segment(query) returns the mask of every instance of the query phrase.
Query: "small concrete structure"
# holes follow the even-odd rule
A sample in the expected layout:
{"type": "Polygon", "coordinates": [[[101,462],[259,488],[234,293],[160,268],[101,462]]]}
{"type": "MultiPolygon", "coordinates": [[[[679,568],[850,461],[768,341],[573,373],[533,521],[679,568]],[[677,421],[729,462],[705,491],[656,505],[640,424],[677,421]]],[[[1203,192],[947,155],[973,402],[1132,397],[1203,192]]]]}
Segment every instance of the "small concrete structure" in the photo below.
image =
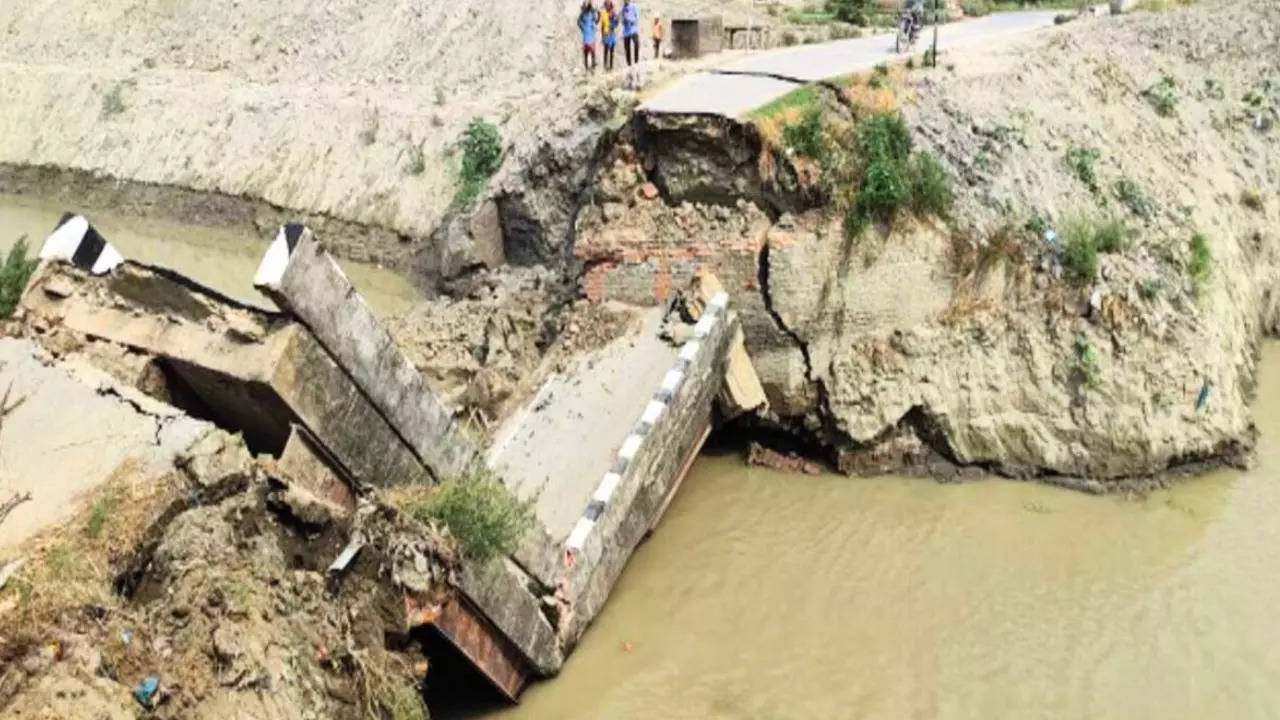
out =
{"type": "Polygon", "coordinates": [[[464,473],[477,456],[477,450],[454,421],[448,409],[426,385],[422,377],[357,292],[332,256],[316,241],[310,230],[298,224],[284,227],[269,248],[254,279],[254,285],[278,305],[302,322],[352,378],[381,414],[437,480],[456,477],[464,473]]]}
{"type": "Polygon", "coordinates": [[[725,32],[722,18],[718,17],[688,18],[674,19],[671,23],[671,51],[673,59],[694,59],[719,52],[723,49],[725,32]]]}

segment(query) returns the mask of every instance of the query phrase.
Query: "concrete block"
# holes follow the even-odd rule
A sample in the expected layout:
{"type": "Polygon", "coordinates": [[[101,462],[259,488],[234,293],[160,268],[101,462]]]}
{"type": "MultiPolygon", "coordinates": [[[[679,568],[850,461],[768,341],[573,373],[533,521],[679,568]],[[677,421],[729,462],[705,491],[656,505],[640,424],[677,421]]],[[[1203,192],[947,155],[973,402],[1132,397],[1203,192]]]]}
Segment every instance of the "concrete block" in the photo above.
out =
{"type": "Polygon", "coordinates": [[[376,486],[428,481],[429,473],[346,373],[304,327],[281,316],[242,306],[165,272],[125,262],[107,277],[93,278],[63,264],[47,265],[38,270],[22,300],[23,309],[52,326],[60,325],[73,332],[114,342],[159,358],[195,400],[224,427],[241,431],[253,451],[280,455],[296,423],[318,438],[351,481],[376,486]],[[73,289],[69,294],[43,292],[49,282],[73,289]]]}
{"type": "Polygon", "coordinates": [[[540,600],[528,591],[529,578],[513,563],[503,558],[479,567],[474,562],[464,567],[460,588],[476,606],[514,645],[539,675],[549,676],[558,672],[564,660],[556,633],[542,612],[540,600]]]}
{"type": "Polygon", "coordinates": [[[451,412],[429,389],[419,373],[348,281],[338,264],[313,237],[310,231],[300,226],[287,226],[269,249],[254,280],[256,286],[304,324],[357,385],[437,481],[462,474],[477,456],[477,449],[453,420],[451,412]]]}

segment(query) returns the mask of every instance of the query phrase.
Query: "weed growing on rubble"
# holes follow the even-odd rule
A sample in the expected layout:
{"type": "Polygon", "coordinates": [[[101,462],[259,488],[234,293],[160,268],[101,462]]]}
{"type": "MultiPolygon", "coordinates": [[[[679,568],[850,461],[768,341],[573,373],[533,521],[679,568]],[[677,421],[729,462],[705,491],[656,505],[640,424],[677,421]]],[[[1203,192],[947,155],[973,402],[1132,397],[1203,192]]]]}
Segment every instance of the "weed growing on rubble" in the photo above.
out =
{"type": "Polygon", "coordinates": [[[1190,249],[1190,258],[1188,264],[1188,272],[1192,285],[1193,290],[1197,296],[1202,294],[1209,280],[1212,269],[1212,254],[1206,237],[1202,233],[1197,233],[1191,238],[1190,249]]]}
{"type": "Polygon", "coordinates": [[[519,499],[506,488],[502,481],[485,468],[478,468],[466,476],[441,483],[431,496],[411,508],[411,513],[423,522],[435,523],[448,530],[458,544],[460,552],[469,559],[482,563],[514,552],[522,538],[534,524],[534,501],[519,499]]]}
{"type": "Polygon", "coordinates": [[[1113,185],[1113,190],[1117,199],[1135,215],[1145,220],[1149,220],[1154,215],[1152,203],[1137,183],[1127,178],[1122,178],[1113,185]]]}
{"type": "Polygon", "coordinates": [[[1090,390],[1097,390],[1101,385],[1101,372],[1095,349],[1087,340],[1080,339],[1076,340],[1076,372],[1080,376],[1082,386],[1090,390]]]}
{"type": "Polygon", "coordinates": [[[465,206],[471,204],[479,195],[488,179],[497,172],[501,164],[502,158],[501,135],[494,125],[480,118],[475,118],[469,124],[458,143],[462,154],[460,173],[461,184],[455,198],[456,205],[465,206]]]}
{"type": "Polygon", "coordinates": [[[1246,189],[1242,192],[1240,201],[1243,206],[1251,210],[1258,212],[1263,212],[1265,203],[1260,192],[1254,189],[1246,189]]]}
{"type": "Polygon", "coordinates": [[[1176,93],[1176,82],[1171,76],[1165,75],[1161,80],[1143,92],[1143,95],[1160,116],[1171,117],[1175,115],[1178,102],[1178,97],[1176,93]]]}
{"type": "Polygon", "coordinates": [[[7,254],[3,266],[0,266],[0,318],[7,318],[11,317],[30,277],[39,261],[27,258],[28,248],[25,236],[17,240],[7,254]]]}
{"type": "Polygon", "coordinates": [[[104,94],[101,107],[101,116],[104,120],[120,114],[125,111],[126,107],[123,101],[123,84],[117,84],[110,90],[104,94]]]}
{"type": "Polygon", "coordinates": [[[1064,266],[1072,276],[1081,281],[1092,282],[1098,275],[1098,253],[1113,253],[1122,251],[1131,233],[1121,220],[1113,218],[1099,220],[1083,216],[1078,216],[1066,220],[1062,229],[1063,261],[1064,266]]]}
{"type": "Polygon", "coordinates": [[[830,153],[840,161],[827,163],[826,172],[836,192],[837,204],[845,214],[845,230],[850,237],[856,237],[871,221],[890,222],[905,207],[921,215],[946,216],[954,200],[950,178],[941,164],[932,154],[922,151],[913,153],[910,131],[900,113],[891,111],[876,113],[862,119],[840,139],[838,151],[830,153]]]}
{"type": "Polygon", "coordinates": [[[1064,159],[1066,164],[1074,176],[1087,186],[1094,193],[1098,192],[1098,186],[1095,166],[1100,157],[1099,151],[1094,148],[1073,147],[1066,152],[1064,159]]]}

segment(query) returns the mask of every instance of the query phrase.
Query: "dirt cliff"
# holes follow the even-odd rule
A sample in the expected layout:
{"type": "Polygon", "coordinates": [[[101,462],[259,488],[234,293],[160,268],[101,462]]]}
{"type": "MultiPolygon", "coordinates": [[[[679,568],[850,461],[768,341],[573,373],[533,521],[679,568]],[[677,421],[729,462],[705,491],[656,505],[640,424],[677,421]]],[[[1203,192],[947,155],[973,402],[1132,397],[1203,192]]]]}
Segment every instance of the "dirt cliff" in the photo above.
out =
{"type": "Polygon", "coordinates": [[[581,214],[576,252],[586,267],[585,291],[595,297],[652,303],[696,265],[708,265],[729,282],[774,411],[769,422],[820,442],[847,472],[877,472],[909,464],[952,474],[956,465],[1042,478],[1095,490],[1205,461],[1245,462],[1254,441],[1250,406],[1259,338],[1275,329],[1280,175],[1277,5],[1259,0],[1209,3],[1174,12],[1085,19],[999,47],[944,54],[937,69],[905,69],[842,80],[823,90],[828,125],[900,105],[917,149],[932,151],[953,183],[955,202],[947,218],[898,217],[851,236],[832,200],[781,192],[826,160],[800,158],[777,134],[761,145],[747,124],[726,129],[722,120],[642,119],[633,123],[600,167],[594,203],[581,214]],[[1118,240],[1082,260],[1078,240],[1109,228],[1118,240]],[[728,143],[744,154],[726,165],[728,143]]]}

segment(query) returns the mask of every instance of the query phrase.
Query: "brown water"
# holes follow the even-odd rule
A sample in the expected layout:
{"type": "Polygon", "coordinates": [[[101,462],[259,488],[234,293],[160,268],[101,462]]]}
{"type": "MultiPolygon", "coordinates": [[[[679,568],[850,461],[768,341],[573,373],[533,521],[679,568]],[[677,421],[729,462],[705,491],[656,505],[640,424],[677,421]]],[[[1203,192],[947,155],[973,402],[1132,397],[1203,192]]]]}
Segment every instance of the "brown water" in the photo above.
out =
{"type": "MultiPolygon", "coordinates": [[[[170,268],[240,301],[269,308],[274,306],[251,286],[253,275],[272,238],[254,236],[226,228],[208,227],[105,212],[94,212],[85,214],[97,229],[128,259],[170,268]]],[[[0,250],[6,251],[20,237],[26,234],[32,255],[37,253],[43,241],[54,228],[66,208],[37,198],[0,194],[0,250]]],[[[374,266],[342,261],[343,269],[375,312],[384,316],[405,311],[419,296],[408,280],[393,272],[374,266]]]]}
{"type": "MultiPolygon", "coordinates": [[[[811,478],[748,468],[733,458],[700,459],[656,534],[634,557],[609,603],[557,680],[531,687],[520,706],[497,715],[502,718],[717,720],[1085,718],[1231,719],[1280,717],[1280,412],[1268,401],[1257,417],[1263,434],[1259,467],[1252,472],[1218,472],[1142,498],[1094,497],[1032,484],[996,480],[948,486],[912,479],[811,478]]],[[[1280,345],[1266,350],[1260,386],[1263,396],[1280,391],[1280,345]]]]}

